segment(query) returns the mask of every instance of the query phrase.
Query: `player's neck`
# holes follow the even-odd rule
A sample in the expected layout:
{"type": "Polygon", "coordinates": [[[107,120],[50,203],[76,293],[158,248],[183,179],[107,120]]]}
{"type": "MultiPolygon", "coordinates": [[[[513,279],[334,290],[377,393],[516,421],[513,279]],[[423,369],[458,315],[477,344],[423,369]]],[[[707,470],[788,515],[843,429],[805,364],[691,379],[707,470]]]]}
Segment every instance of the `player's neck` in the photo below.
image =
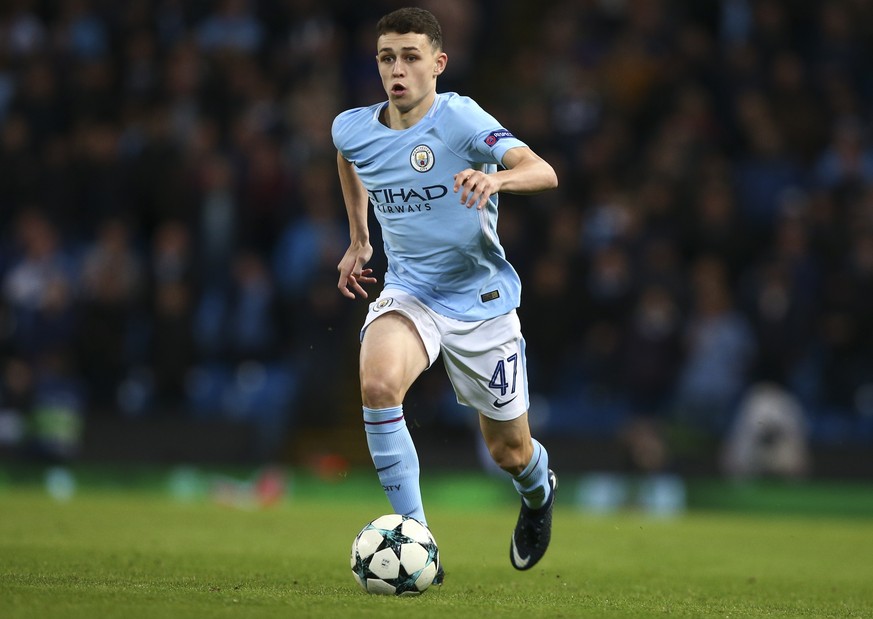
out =
{"type": "Polygon", "coordinates": [[[388,127],[392,129],[399,130],[407,129],[415,125],[428,113],[435,101],[437,93],[433,92],[427,97],[423,99],[417,104],[407,110],[403,110],[391,102],[384,108],[381,121],[388,127]]]}

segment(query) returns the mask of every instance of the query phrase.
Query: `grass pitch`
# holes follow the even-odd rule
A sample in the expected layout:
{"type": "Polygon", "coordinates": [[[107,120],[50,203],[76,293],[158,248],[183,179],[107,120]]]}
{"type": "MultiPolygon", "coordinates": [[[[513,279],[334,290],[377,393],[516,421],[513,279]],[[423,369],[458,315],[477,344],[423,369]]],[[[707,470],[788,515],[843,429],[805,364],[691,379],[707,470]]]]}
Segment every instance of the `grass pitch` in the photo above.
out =
{"type": "Polygon", "coordinates": [[[514,506],[473,509],[439,504],[428,513],[447,569],[446,584],[414,599],[370,596],[358,589],[349,570],[348,555],[353,536],[368,520],[387,511],[385,500],[288,500],[266,509],[248,511],[223,507],[203,498],[181,503],[156,492],[98,491],[80,493],[67,502],[55,502],[38,489],[6,489],[0,493],[0,616],[6,619],[293,617],[455,618],[612,617],[873,617],[873,524],[870,520],[698,514],[660,520],[632,514],[604,517],[585,515],[565,505],[556,509],[552,548],[539,566],[523,574],[512,569],[508,560],[509,535],[517,515],[514,506]]]}

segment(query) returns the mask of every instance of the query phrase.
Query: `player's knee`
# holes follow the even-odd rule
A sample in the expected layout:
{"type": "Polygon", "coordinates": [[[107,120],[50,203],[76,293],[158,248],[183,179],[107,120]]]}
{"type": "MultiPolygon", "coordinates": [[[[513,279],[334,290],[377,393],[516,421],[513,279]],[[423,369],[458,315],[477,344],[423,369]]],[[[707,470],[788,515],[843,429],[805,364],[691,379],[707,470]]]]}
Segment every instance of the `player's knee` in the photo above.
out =
{"type": "Polygon", "coordinates": [[[402,403],[402,394],[398,386],[392,381],[382,376],[374,376],[363,374],[361,377],[361,387],[362,401],[364,405],[370,408],[384,408],[398,405],[402,403]]]}

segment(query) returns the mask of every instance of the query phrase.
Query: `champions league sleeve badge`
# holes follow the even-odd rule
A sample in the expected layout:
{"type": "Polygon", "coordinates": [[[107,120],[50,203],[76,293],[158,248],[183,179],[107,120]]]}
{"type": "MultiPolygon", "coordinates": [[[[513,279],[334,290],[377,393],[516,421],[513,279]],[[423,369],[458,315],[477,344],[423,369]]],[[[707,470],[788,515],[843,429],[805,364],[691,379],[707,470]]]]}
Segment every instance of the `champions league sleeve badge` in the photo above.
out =
{"type": "Polygon", "coordinates": [[[410,162],[412,166],[416,171],[424,173],[432,169],[435,162],[434,154],[432,150],[429,146],[423,144],[415,147],[412,151],[410,157],[410,162]]]}
{"type": "Polygon", "coordinates": [[[500,139],[505,138],[513,138],[514,136],[511,132],[505,129],[501,128],[500,130],[494,131],[490,133],[485,137],[484,141],[489,147],[493,147],[500,139]]]}

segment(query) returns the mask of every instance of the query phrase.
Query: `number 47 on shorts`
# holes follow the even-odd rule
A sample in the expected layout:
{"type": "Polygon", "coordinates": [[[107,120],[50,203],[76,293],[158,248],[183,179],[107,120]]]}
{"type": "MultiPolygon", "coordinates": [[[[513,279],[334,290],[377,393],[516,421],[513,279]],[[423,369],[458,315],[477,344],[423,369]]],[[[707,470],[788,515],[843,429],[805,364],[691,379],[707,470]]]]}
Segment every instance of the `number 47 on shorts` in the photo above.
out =
{"type": "Polygon", "coordinates": [[[517,397],[516,390],[516,383],[518,368],[518,355],[514,354],[504,360],[502,359],[497,362],[488,386],[492,389],[499,391],[499,396],[493,403],[495,407],[500,408],[508,404],[517,397]],[[511,396],[509,399],[501,400],[500,398],[506,397],[507,393],[511,396]]]}

